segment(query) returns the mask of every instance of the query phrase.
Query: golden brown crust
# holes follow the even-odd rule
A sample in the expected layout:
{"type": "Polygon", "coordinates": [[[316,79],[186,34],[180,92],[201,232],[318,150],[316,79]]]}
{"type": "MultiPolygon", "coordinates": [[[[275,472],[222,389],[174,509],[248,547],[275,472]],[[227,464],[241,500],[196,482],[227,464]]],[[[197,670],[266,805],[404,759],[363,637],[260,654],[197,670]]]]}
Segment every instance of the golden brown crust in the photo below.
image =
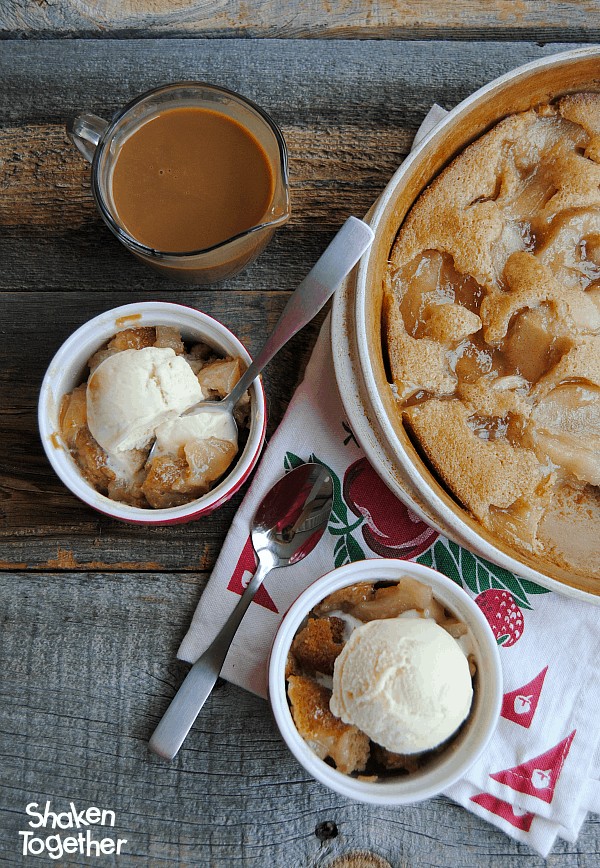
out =
{"type": "Polygon", "coordinates": [[[77,431],[73,448],[84,477],[101,493],[107,493],[109,483],[115,479],[115,473],[108,467],[106,454],[92,436],[86,424],[77,431]]]}
{"type": "Polygon", "coordinates": [[[339,610],[345,612],[351,611],[353,607],[359,603],[372,599],[375,590],[372,582],[358,582],[350,586],[335,591],[330,594],[319,604],[315,607],[314,612],[319,616],[335,610],[339,610]]]}
{"type": "Polygon", "coordinates": [[[331,691],[304,675],[295,675],[288,678],[288,695],[291,705],[292,716],[299,733],[311,746],[321,758],[331,757],[340,771],[346,774],[364,770],[368,759],[370,750],[368,737],[354,726],[346,724],[332,714],[329,708],[331,691]]]}
{"type": "Polygon", "coordinates": [[[184,478],[187,470],[187,462],[181,458],[164,455],[156,458],[152,461],[149,471],[142,485],[142,491],[151,507],[156,508],[170,508],[181,505],[190,500],[187,494],[178,492],[176,488],[184,478]]]}
{"type": "Polygon", "coordinates": [[[108,343],[107,349],[117,351],[122,351],[132,349],[139,349],[154,346],[156,339],[156,331],[154,327],[138,327],[136,328],[128,328],[118,332],[108,343]]]}
{"type": "Polygon", "coordinates": [[[329,675],[333,675],[334,664],[344,645],[344,623],[341,619],[334,617],[309,619],[306,625],[296,636],[292,644],[292,652],[298,664],[308,671],[318,672],[329,675]]]}
{"type": "Polygon", "coordinates": [[[498,194],[498,183],[503,175],[506,149],[535,124],[535,112],[527,112],[504,119],[488,134],[475,142],[467,149],[429,186],[419,199],[419,207],[412,209],[403,226],[390,257],[392,268],[396,269],[409,262],[422,251],[431,249],[450,254],[459,272],[472,275],[481,285],[496,285],[497,275],[492,255],[492,248],[501,237],[504,223],[500,209],[495,200],[498,194]]]}
{"type": "Polygon", "coordinates": [[[561,115],[566,119],[582,127],[589,135],[600,134],[600,101],[597,94],[591,93],[577,93],[567,95],[561,98],[558,103],[558,107],[561,115]]]}
{"type": "Polygon", "coordinates": [[[484,440],[477,436],[468,423],[469,414],[465,406],[458,400],[439,401],[431,400],[405,410],[405,418],[437,472],[452,489],[460,501],[481,521],[487,521],[490,507],[509,508],[521,495],[532,496],[543,476],[543,471],[535,455],[531,450],[516,448],[504,441],[484,440]]]}
{"type": "Polygon", "coordinates": [[[86,385],[82,384],[76,388],[70,393],[63,396],[61,403],[59,415],[59,424],[62,436],[65,442],[70,449],[74,448],[77,435],[80,429],[87,425],[86,385]]]}
{"type": "MultiPolygon", "coordinates": [[[[600,449],[596,448],[600,393],[600,93],[579,93],[504,119],[464,150],[421,195],[405,219],[392,248],[384,292],[383,330],[392,376],[392,390],[403,419],[439,477],[473,516],[519,549],[541,553],[537,530],[550,499],[550,490],[571,480],[596,485],[600,479],[600,449]],[[581,430],[587,425],[591,439],[587,444],[581,430]]],[[[546,548],[549,560],[565,565],[550,546],[546,548]]],[[[578,532],[586,533],[585,514],[580,511],[583,524],[578,532]]],[[[576,569],[590,572],[583,561],[576,569]]]]}
{"type": "Polygon", "coordinates": [[[475,333],[482,327],[482,322],[479,316],[458,304],[451,303],[437,306],[433,308],[425,323],[425,333],[427,337],[447,347],[454,346],[466,338],[475,333]]]}
{"type": "Polygon", "coordinates": [[[540,379],[533,391],[534,397],[538,401],[558,385],[570,381],[578,381],[587,382],[600,388],[600,336],[585,336],[578,345],[572,347],[548,373],[540,379]]]}
{"type": "Polygon", "coordinates": [[[594,302],[583,292],[562,285],[554,278],[551,269],[530,252],[517,251],[508,258],[505,268],[504,275],[508,289],[487,294],[481,305],[481,317],[484,324],[484,337],[489,344],[498,345],[505,338],[512,318],[522,310],[535,308],[546,302],[551,306],[556,317],[560,319],[565,330],[574,333],[592,333],[600,329],[600,311],[594,302]]]}
{"type": "Polygon", "coordinates": [[[391,370],[398,400],[402,401],[421,390],[437,395],[452,394],[456,385],[456,378],[450,370],[445,347],[435,341],[426,338],[418,340],[407,333],[398,310],[392,310],[395,303],[393,296],[388,295],[385,303],[389,312],[387,318],[387,343],[391,370]]]}

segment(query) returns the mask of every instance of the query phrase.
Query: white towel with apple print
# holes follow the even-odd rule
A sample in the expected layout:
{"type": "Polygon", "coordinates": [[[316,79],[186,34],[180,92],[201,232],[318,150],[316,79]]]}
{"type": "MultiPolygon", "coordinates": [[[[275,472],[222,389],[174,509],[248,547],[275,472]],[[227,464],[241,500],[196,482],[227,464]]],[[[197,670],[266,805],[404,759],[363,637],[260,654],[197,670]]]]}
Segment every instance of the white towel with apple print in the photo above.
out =
{"type": "MultiPolygon", "coordinates": [[[[479,604],[497,638],[502,660],[505,692],[500,723],[484,755],[446,795],[546,857],[558,836],[574,843],[588,811],[600,812],[600,608],[543,589],[471,554],[427,526],[398,501],[372,469],[346,421],[344,410],[334,380],[328,317],[323,328],[301,384],[268,447],[251,486],[237,514],[178,654],[183,659],[193,663],[210,643],[230,613],[257,565],[249,535],[250,523],[258,503],[278,478],[296,464],[312,459],[329,467],[335,486],[335,503],[327,533],[307,560],[268,575],[245,616],[232,645],[222,673],[226,679],[261,696],[266,696],[266,669],[271,644],[283,614],[307,585],[336,566],[367,557],[402,557],[433,566],[461,585],[479,604]]],[[[414,142],[418,142],[446,112],[436,105],[426,118],[414,142]]]]}

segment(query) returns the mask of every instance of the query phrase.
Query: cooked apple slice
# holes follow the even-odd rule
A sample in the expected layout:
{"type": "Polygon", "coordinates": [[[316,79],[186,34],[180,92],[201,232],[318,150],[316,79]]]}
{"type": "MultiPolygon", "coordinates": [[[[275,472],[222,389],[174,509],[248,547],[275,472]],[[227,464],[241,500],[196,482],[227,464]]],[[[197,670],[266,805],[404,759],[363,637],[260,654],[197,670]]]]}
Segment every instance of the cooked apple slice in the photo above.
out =
{"type": "Polygon", "coordinates": [[[69,448],[74,448],[76,437],[80,429],[87,425],[86,391],[86,384],[84,383],[76,388],[69,394],[63,396],[60,409],[59,418],[59,423],[62,436],[69,448]]]}
{"type": "Polygon", "coordinates": [[[244,368],[241,359],[236,358],[234,359],[228,359],[218,360],[211,363],[202,368],[198,374],[198,380],[206,397],[218,397],[222,398],[229,394],[242,375],[244,368]]]}
{"type": "Polygon", "coordinates": [[[151,506],[155,508],[169,508],[180,505],[189,501],[189,496],[181,492],[181,487],[184,481],[187,470],[187,462],[182,458],[162,454],[153,460],[148,474],[142,486],[142,491],[151,506]]]}
{"type": "Polygon", "coordinates": [[[185,484],[188,491],[192,490],[199,495],[208,491],[212,484],[227,471],[237,452],[237,446],[230,441],[212,437],[202,440],[188,442],[184,448],[185,458],[188,465],[185,484]]]}
{"type": "Polygon", "coordinates": [[[170,326],[156,326],[156,339],[153,345],[158,348],[172,348],[177,355],[181,355],[185,353],[185,348],[178,329],[170,326]]]}
{"type": "Polygon", "coordinates": [[[138,327],[125,329],[117,333],[112,340],[108,343],[107,348],[119,351],[130,349],[138,349],[153,346],[156,339],[156,331],[154,327],[138,327]]]}

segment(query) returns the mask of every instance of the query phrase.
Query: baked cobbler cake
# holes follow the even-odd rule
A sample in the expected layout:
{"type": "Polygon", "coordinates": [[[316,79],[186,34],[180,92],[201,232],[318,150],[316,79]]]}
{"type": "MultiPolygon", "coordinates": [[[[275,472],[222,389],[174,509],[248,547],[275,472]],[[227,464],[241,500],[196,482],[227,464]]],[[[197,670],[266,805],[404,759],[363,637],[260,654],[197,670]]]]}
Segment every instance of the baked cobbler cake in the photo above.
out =
{"type": "Polygon", "coordinates": [[[416,201],[399,231],[390,256],[384,298],[384,334],[392,389],[406,429],[441,482],[483,526],[523,552],[577,573],[600,576],[600,93],[578,93],[506,118],[464,150],[416,201]]]}

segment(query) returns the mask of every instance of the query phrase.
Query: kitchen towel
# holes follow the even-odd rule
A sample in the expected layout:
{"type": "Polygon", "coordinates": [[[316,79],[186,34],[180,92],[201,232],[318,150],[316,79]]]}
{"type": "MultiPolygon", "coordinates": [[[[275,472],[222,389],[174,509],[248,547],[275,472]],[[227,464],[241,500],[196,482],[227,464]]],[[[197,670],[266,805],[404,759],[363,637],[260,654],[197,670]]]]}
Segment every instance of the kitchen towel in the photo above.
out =
{"type": "MultiPolygon", "coordinates": [[[[282,616],[306,585],[335,567],[367,557],[402,557],[433,566],[461,585],[478,602],[499,642],[505,689],[500,723],[483,757],[445,794],[546,857],[557,836],[574,842],[588,811],[600,812],[600,628],[600,609],[588,603],[570,599],[516,576],[470,553],[425,524],[392,494],[371,467],[348,425],[333,373],[329,316],[324,324],[302,381],[265,453],[250,488],[235,517],[219,557],[179,651],[179,657],[193,663],[217,634],[257,566],[248,530],[255,510],[265,493],[282,474],[303,461],[316,460],[327,466],[334,480],[335,500],[328,531],[309,558],[280,572],[271,572],[248,610],[231,647],[222,674],[228,681],[266,697],[266,669],[270,646],[282,616]]],[[[416,144],[446,112],[435,105],[415,137],[416,144]]]]}

